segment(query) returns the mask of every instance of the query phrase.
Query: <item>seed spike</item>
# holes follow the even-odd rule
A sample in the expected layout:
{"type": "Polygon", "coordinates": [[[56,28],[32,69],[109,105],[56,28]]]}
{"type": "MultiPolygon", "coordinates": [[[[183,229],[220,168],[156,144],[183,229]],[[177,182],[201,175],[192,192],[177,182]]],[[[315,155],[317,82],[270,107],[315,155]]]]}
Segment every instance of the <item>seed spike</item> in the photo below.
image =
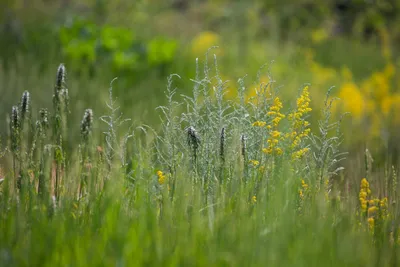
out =
{"type": "Polygon", "coordinates": [[[243,133],[241,136],[241,153],[244,159],[246,158],[246,137],[243,133]]]}
{"type": "Polygon", "coordinates": [[[191,126],[187,128],[188,142],[189,147],[193,149],[193,155],[195,162],[197,159],[197,150],[199,146],[200,142],[200,139],[194,127],[191,126]]]}
{"type": "Polygon", "coordinates": [[[93,113],[92,109],[86,109],[81,123],[81,133],[82,137],[86,142],[88,138],[93,124],[93,113]]]}
{"type": "Polygon", "coordinates": [[[223,162],[225,159],[224,153],[225,147],[225,128],[224,126],[221,130],[220,139],[220,157],[223,162]]]}
{"type": "Polygon", "coordinates": [[[65,67],[63,63],[61,63],[58,68],[57,72],[56,83],[56,93],[60,92],[61,91],[63,86],[65,82],[65,79],[66,71],[65,67]]]}
{"type": "Polygon", "coordinates": [[[26,116],[29,112],[30,106],[30,93],[28,91],[24,91],[21,98],[21,106],[20,108],[21,112],[21,116],[22,120],[24,120],[26,116]]]}

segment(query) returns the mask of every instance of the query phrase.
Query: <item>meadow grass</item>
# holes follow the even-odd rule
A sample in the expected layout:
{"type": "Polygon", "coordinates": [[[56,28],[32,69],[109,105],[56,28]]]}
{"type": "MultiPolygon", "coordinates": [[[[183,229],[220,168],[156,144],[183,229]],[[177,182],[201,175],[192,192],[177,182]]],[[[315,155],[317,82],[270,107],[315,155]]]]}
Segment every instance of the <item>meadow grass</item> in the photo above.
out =
{"type": "Polygon", "coordinates": [[[347,153],[341,150],[341,143],[346,136],[341,135],[342,118],[336,121],[330,111],[334,100],[328,90],[321,115],[312,110],[312,86],[299,85],[297,100],[292,103],[281,99],[281,90],[267,70],[268,83],[257,82],[256,95],[248,100],[245,94],[246,76],[238,80],[237,99],[227,100],[224,96],[227,92],[227,84],[220,75],[216,56],[208,52],[203,63],[196,59],[196,76],[192,79],[193,89],[191,95],[180,95],[174,84],[180,77],[175,74],[168,78],[165,92],[167,103],[157,108],[161,125],[156,129],[144,123],[138,124],[123,115],[113,94],[113,87],[118,80],[111,81],[106,106],[108,113],[100,116],[95,109],[86,109],[81,116],[80,128],[71,126],[74,122],[70,115],[69,93],[77,88],[67,87],[65,66],[59,65],[52,94],[53,110],[40,109],[37,115],[32,112],[35,101],[28,92],[24,93],[19,104],[13,106],[9,120],[9,138],[0,149],[2,160],[0,175],[4,175],[0,188],[0,261],[2,266],[223,266],[397,266],[400,245],[397,170],[395,166],[390,166],[383,183],[377,184],[372,171],[372,156],[365,151],[365,164],[361,166],[364,177],[347,177],[343,171],[347,153]],[[72,129],[79,129],[80,139],[70,138],[72,129]],[[310,125],[310,116],[318,116],[318,125],[310,125]]]}

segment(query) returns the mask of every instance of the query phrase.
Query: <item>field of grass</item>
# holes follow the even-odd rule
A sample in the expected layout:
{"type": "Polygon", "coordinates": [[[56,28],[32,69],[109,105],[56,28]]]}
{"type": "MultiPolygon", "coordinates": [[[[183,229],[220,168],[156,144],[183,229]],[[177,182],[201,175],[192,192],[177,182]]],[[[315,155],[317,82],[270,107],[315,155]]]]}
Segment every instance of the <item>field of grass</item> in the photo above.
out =
{"type": "Polygon", "coordinates": [[[335,33],[335,23],[342,22],[332,0],[310,5],[296,1],[287,2],[210,0],[198,1],[55,1],[51,4],[41,0],[24,1],[10,0],[0,4],[0,36],[0,62],[0,266],[400,266],[399,150],[400,102],[399,56],[396,48],[398,31],[387,5],[361,4],[351,16],[352,27],[335,33]],[[373,27],[368,39],[364,27],[373,27]]]}
{"type": "Polygon", "coordinates": [[[400,248],[398,194],[398,178],[396,168],[389,165],[382,182],[370,184],[373,161],[369,152],[365,151],[365,163],[354,167],[366,175],[347,179],[343,173],[347,153],[340,148],[343,140],[341,119],[335,120],[331,115],[333,99],[327,90],[322,113],[312,110],[312,98],[309,85],[300,85],[295,102],[282,99],[280,89],[270,76],[268,82],[258,82],[255,97],[245,98],[245,81],[239,80],[237,99],[225,100],[226,85],[219,75],[216,58],[211,51],[203,61],[196,61],[197,74],[193,80],[193,91],[187,95],[178,95],[175,83],[179,75],[170,75],[165,88],[166,105],[156,108],[160,118],[158,131],[146,124],[134,122],[121,115],[118,102],[113,96],[113,81],[108,92],[107,113],[97,115],[96,110],[85,109],[80,126],[70,128],[71,103],[64,64],[58,67],[51,99],[52,109],[33,109],[36,100],[26,91],[9,114],[9,142],[4,142],[0,203],[0,262],[5,266],[139,266],[143,265],[182,266],[240,266],[247,265],[300,266],[398,266],[400,248]],[[318,127],[311,127],[309,117],[317,117],[318,127]]]}

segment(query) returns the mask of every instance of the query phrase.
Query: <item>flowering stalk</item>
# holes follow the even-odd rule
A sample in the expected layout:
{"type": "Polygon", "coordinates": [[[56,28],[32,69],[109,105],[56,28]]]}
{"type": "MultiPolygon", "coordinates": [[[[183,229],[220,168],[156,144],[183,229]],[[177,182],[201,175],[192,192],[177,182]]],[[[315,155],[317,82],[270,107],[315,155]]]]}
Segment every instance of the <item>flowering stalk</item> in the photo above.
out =
{"type": "Polygon", "coordinates": [[[68,89],[65,88],[65,82],[66,70],[64,65],[60,64],[57,71],[55,89],[54,87],[53,103],[54,113],[53,136],[56,146],[54,155],[55,167],[55,181],[54,194],[57,202],[60,196],[61,170],[64,159],[63,152],[64,154],[63,145],[63,134],[66,129],[66,114],[67,112],[69,99],[68,94],[68,89]]]}
{"type": "Polygon", "coordinates": [[[303,88],[302,93],[297,100],[297,107],[293,112],[289,114],[288,118],[291,122],[292,128],[292,132],[287,137],[291,140],[292,158],[294,160],[300,159],[309,151],[309,147],[304,147],[303,140],[308,136],[310,132],[310,127],[309,129],[310,124],[305,118],[312,110],[309,105],[310,105],[310,99],[309,95],[308,86],[303,88]]]}
{"type": "Polygon", "coordinates": [[[195,166],[197,161],[197,156],[198,150],[200,143],[200,139],[194,127],[190,126],[187,130],[187,138],[188,144],[192,152],[194,164],[195,166]]]}
{"type": "Polygon", "coordinates": [[[93,111],[90,109],[86,109],[81,123],[81,136],[82,140],[81,145],[81,168],[83,171],[81,178],[79,190],[79,199],[83,197],[84,191],[87,190],[88,176],[88,169],[90,169],[90,152],[89,145],[92,127],[93,125],[93,111]]]}
{"type": "Polygon", "coordinates": [[[21,134],[20,117],[19,110],[17,106],[13,106],[10,118],[10,141],[11,145],[10,149],[13,155],[13,170],[15,178],[14,183],[14,188],[16,195],[18,190],[21,186],[21,182],[19,174],[19,170],[17,170],[17,163],[20,159],[20,141],[21,143],[20,137],[21,139],[20,132],[21,134]]]}
{"type": "Polygon", "coordinates": [[[43,199],[47,199],[48,193],[50,193],[46,183],[46,175],[45,175],[47,168],[46,168],[45,149],[44,147],[45,141],[47,137],[47,132],[49,125],[48,117],[48,113],[47,109],[42,108],[39,112],[39,119],[36,123],[37,131],[38,132],[39,148],[38,150],[40,154],[39,155],[39,170],[38,193],[43,199]]]}
{"type": "MultiPolygon", "coordinates": [[[[267,140],[267,147],[263,148],[264,149],[262,151],[266,154],[270,154],[279,155],[283,154],[283,150],[282,149],[279,145],[279,141],[281,137],[281,133],[278,129],[280,121],[284,118],[285,118],[285,115],[280,112],[280,111],[283,107],[282,103],[279,98],[280,97],[276,97],[273,102],[273,104],[269,109],[269,113],[268,111],[267,115],[272,118],[271,124],[266,126],[267,129],[269,133],[269,137],[267,140]]],[[[265,124],[262,122],[255,122],[258,124],[255,126],[259,126],[263,127],[265,124]]]]}
{"type": "Polygon", "coordinates": [[[20,183],[27,178],[26,170],[27,170],[28,155],[28,151],[30,131],[30,95],[28,91],[24,91],[22,95],[20,104],[19,108],[20,116],[20,142],[21,140],[20,147],[20,183]]]}

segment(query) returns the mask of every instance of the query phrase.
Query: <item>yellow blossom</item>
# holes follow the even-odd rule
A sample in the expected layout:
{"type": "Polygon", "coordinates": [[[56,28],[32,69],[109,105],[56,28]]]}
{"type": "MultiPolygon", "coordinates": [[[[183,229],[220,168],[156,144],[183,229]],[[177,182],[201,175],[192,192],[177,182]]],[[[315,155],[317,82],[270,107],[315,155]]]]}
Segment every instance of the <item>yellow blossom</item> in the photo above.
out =
{"type": "Polygon", "coordinates": [[[273,138],[277,138],[280,137],[281,133],[278,131],[273,131],[272,130],[271,135],[273,138]]]}
{"type": "Polygon", "coordinates": [[[375,222],[374,218],[370,217],[369,219],[368,217],[368,223],[370,230],[373,230],[375,225],[375,222]]]}
{"type": "MultiPolygon", "coordinates": [[[[216,33],[209,31],[204,31],[206,32],[202,32],[195,37],[192,41],[191,43],[191,47],[192,53],[196,56],[201,56],[205,54],[210,47],[219,45],[220,43],[220,36],[216,33]]],[[[222,50],[220,49],[215,50],[217,51],[212,52],[218,54],[216,55],[221,55],[222,50]]]]}
{"type": "Polygon", "coordinates": [[[254,166],[255,167],[259,165],[259,161],[255,160],[250,160],[250,162],[249,160],[250,164],[254,166]]]}
{"type": "Polygon", "coordinates": [[[305,86],[302,91],[301,95],[297,98],[296,103],[297,104],[296,108],[293,112],[289,114],[288,118],[291,122],[292,128],[292,132],[290,136],[292,142],[291,147],[294,151],[292,154],[292,159],[299,159],[310,150],[307,148],[301,148],[302,140],[309,135],[310,131],[307,127],[311,124],[303,118],[303,117],[313,110],[310,107],[309,87],[305,86]]]}
{"type": "Polygon", "coordinates": [[[158,181],[159,184],[162,185],[165,183],[166,177],[163,173],[162,171],[157,171],[158,181]]]}
{"type": "Polygon", "coordinates": [[[275,151],[277,155],[282,155],[283,154],[283,150],[280,148],[276,148],[275,151]]]}
{"type": "Polygon", "coordinates": [[[375,214],[378,208],[375,206],[371,206],[373,207],[368,208],[368,215],[371,216],[375,214]]]}
{"type": "Polygon", "coordinates": [[[281,132],[278,131],[278,127],[280,122],[285,116],[284,114],[280,113],[281,108],[283,107],[282,103],[279,98],[280,97],[276,97],[275,99],[274,97],[273,103],[269,109],[267,113],[268,117],[272,117],[271,125],[267,125],[267,127],[266,127],[270,132],[269,137],[267,140],[268,147],[262,149],[263,152],[267,154],[271,154],[275,153],[277,155],[281,155],[284,153],[283,152],[282,148],[277,147],[280,137],[281,141],[283,137],[281,137],[281,132]]]}
{"type": "Polygon", "coordinates": [[[338,98],[342,99],[341,103],[343,103],[343,107],[345,112],[350,112],[354,118],[359,119],[363,116],[364,112],[365,104],[365,99],[363,95],[356,84],[352,82],[347,82],[341,86],[338,98]]]}
{"type": "Polygon", "coordinates": [[[304,190],[308,189],[308,185],[302,178],[301,182],[303,189],[306,189],[304,190]]]}
{"type": "Polygon", "coordinates": [[[262,121],[257,121],[253,123],[252,126],[257,127],[264,127],[266,124],[266,122],[262,121]]]}
{"type": "Polygon", "coordinates": [[[301,189],[299,189],[299,193],[300,199],[304,199],[304,197],[303,190],[301,189]]]}
{"type": "Polygon", "coordinates": [[[292,154],[292,159],[299,159],[303,157],[309,150],[309,148],[304,148],[302,149],[301,149],[293,153],[292,154]]]}

